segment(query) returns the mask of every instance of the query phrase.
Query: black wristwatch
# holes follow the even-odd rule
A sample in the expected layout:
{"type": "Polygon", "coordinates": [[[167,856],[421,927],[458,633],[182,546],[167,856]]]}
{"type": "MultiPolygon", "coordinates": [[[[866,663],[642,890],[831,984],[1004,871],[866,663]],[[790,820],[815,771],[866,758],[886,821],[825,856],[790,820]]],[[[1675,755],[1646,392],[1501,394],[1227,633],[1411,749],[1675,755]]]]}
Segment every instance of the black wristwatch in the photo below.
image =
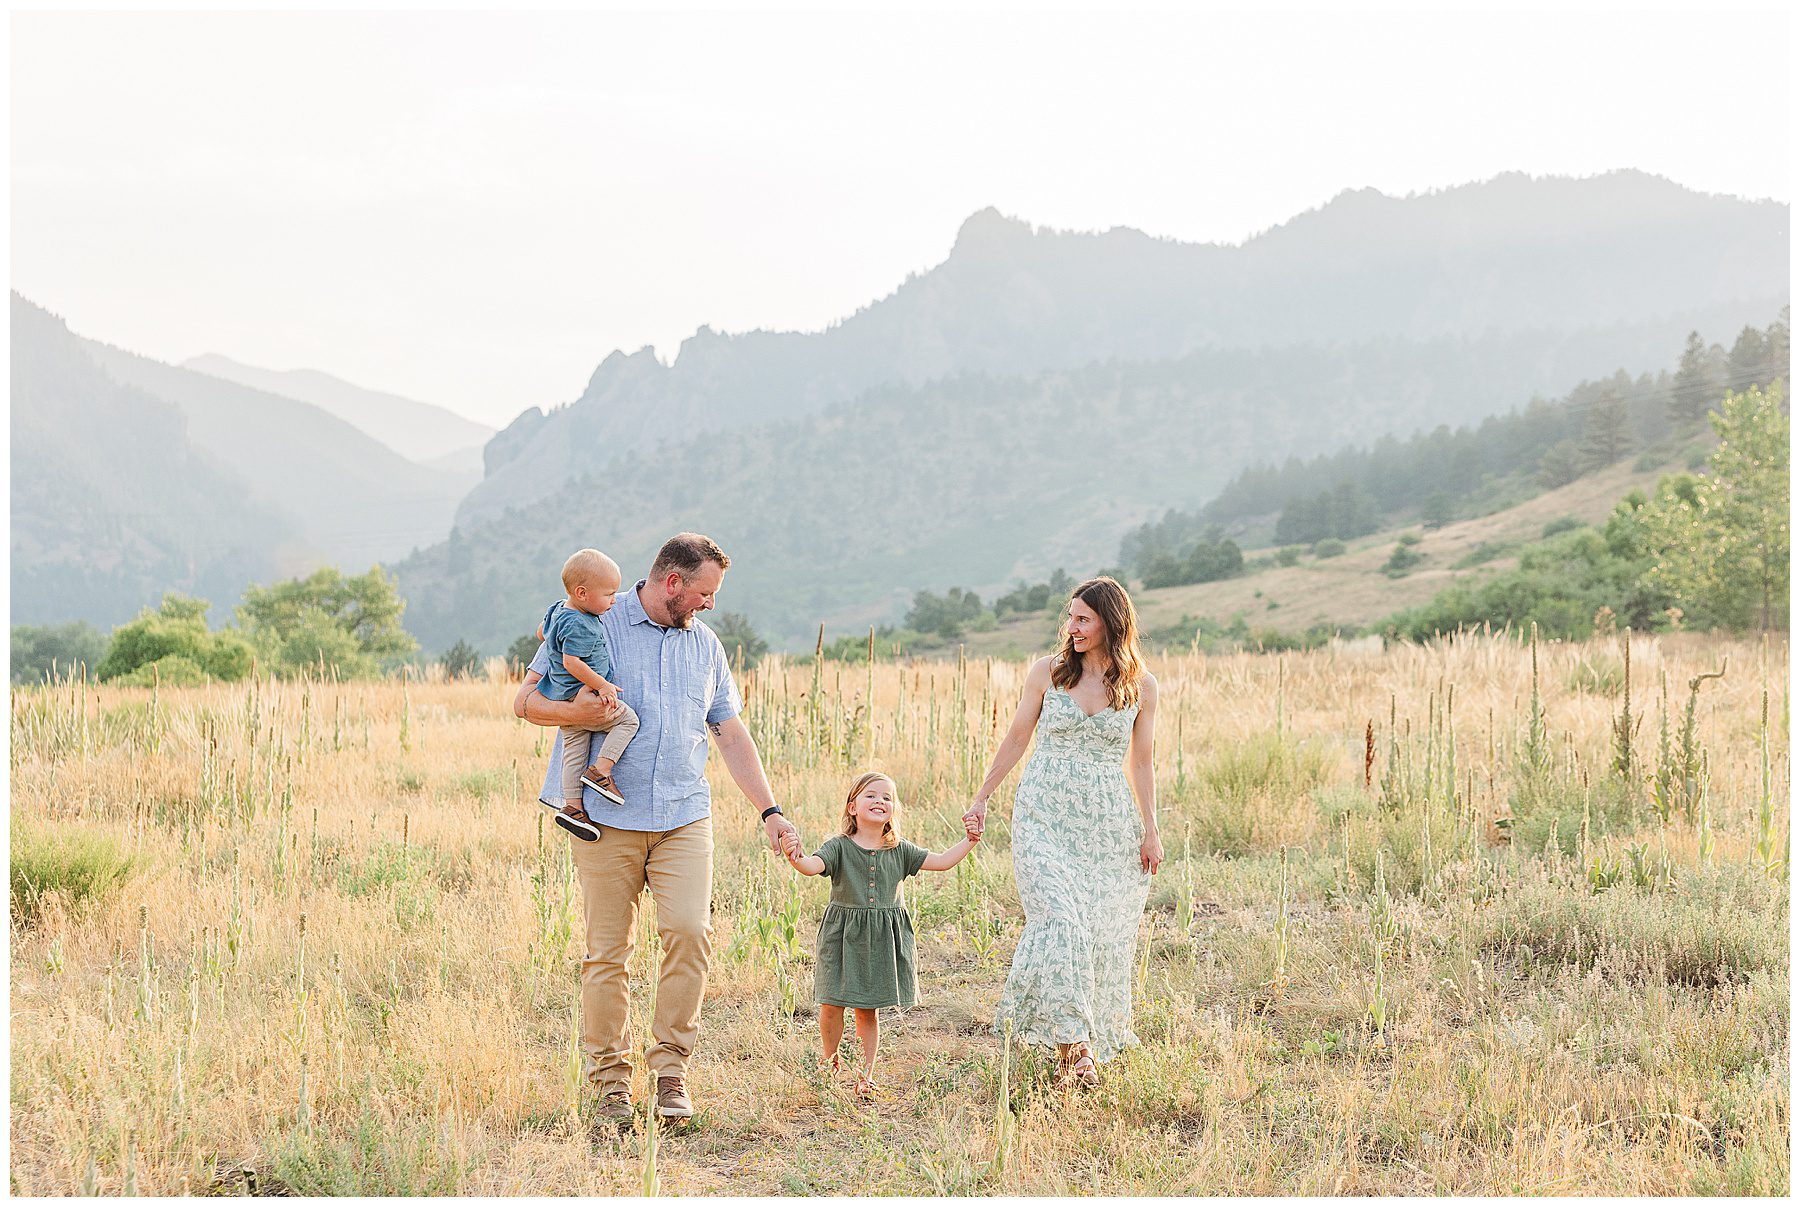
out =
{"type": "Polygon", "coordinates": [[[761,816],[761,820],[766,821],[771,815],[783,813],[779,805],[774,805],[762,811],[761,816]]]}

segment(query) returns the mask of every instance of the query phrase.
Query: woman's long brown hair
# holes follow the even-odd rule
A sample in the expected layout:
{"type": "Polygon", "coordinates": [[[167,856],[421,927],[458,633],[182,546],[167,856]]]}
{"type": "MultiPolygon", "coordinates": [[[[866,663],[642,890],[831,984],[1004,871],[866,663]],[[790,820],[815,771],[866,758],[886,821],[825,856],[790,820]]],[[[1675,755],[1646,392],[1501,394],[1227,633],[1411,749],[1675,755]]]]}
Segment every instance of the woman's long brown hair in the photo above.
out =
{"type": "MultiPolygon", "coordinates": [[[[1145,665],[1139,644],[1137,615],[1133,604],[1124,587],[1111,577],[1101,576],[1084,581],[1071,591],[1070,600],[1081,599],[1102,622],[1109,665],[1104,674],[1111,708],[1122,709],[1138,701],[1140,683],[1145,673],[1145,665]]],[[[1069,692],[1078,684],[1083,674],[1083,656],[1074,650],[1072,639],[1065,627],[1061,647],[1052,665],[1052,683],[1069,692]]]]}

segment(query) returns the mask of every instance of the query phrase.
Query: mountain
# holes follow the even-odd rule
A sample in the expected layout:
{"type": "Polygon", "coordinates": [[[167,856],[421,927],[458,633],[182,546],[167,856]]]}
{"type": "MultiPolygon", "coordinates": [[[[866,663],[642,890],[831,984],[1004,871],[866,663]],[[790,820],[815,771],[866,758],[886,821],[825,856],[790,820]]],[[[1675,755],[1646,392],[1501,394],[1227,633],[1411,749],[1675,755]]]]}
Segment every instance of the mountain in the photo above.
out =
{"type": "Polygon", "coordinates": [[[1523,404],[1537,375],[1576,379],[1591,371],[1575,355],[1606,347],[1629,365],[1668,363],[1686,335],[1678,323],[1590,332],[1578,341],[1552,331],[1463,339],[1371,341],[1339,347],[1305,345],[1259,350],[1201,350],[1171,361],[1111,362],[1023,377],[964,374],[913,387],[889,385],[817,415],[670,444],[571,483],[555,500],[456,529],[448,542],[395,564],[411,630],[430,649],[463,639],[490,653],[505,648],[553,595],[560,562],[574,549],[594,544],[640,574],[658,543],[689,527],[716,537],[734,560],[719,606],[743,613],[777,646],[802,644],[821,620],[841,629],[899,620],[914,590],[961,585],[989,594],[1020,578],[1036,582],[1059,566],[1089,568],[1114,561],[1123,533],[1167,510],[1205,504],[1246,464],[1325,452],[1368,434],[1470,421],[1523,404]]]}
{"type": "Polygon", "coordinates": [[[14,294],[11,299],[11,615],[13,623],[49,623],[81,618],[106,627],[125,621],[172,589],[213,599],[217,615],[227,614],[247,582],[305,569],[309,555],[295,519],[255,499],[243,480],[196,445],[180,407],[110,378],[59,318],[14,294]]]}
{"type": "Polygon", "coordinates": [[[171,589],[201,594],[213,602],[215,620],[229,615],[246,584],[299,574],[331,562],[356,572],[447,536],[455,505],[473,476],[417,464],[317,406],[155,361],[72,334],[61,320],[14,293],[12,300],[12,573],[14,622],[88,621],[118,624],[171,589]]]}
{"type": "Polygon", "coordinates": [[[83,341],[87,352],[111,377],[178,406],[186,417],[191,441],[243,480],[253,498],[293,516],[303,536],[329,561],[356,572],[446,537],[457,501],[469,484],[465,476],[418,464],[318,406],[160,362],[93,341],[83,341]]]}
{"type": "MultiPolygon", "coordinates": [[[[577,401],[549,412],[529,409],[487,444],[484,478],[457,509],[463,527],[534,502],[569,480],[665,444],[810,415],[884,385],[917,386],[958,373],[1021,376],[1104,361],[1165,361],[1197,350],[1345,344],[1386,339],[1481,341],[1523,331],[1553,333],[1556,360],[1597,376],[1618,365],[1608,329],[1760,325],[1779,307],[1787,292],[1788,207],[1704,194],[1640,172],[1618,172],[1584,180],[1513,175],[1418,196],[1391,198],[1369,189],[1352,191],[1238,245],[1186,244],[1121,228],[1099,233],[1052,232],[985,210],[966,220],[946,261],[823,332],[725,335],[703,327],[666,367],[648,349],[606,357],[577,401]]],[[[1574,383],[1537,367],[1532,389],[1552,394],[1574,383]]]]}
{"type": "Polygon", "coordinates": [[[491,426],[472,421],[441,407],[382,392],[366,389],[325,373],[307,369],[276,371],[245,365],[214,353],[185,360],[180,367],[275,395],[307,402],[343,420],[411,460],[479,477],[481,465],[480,449],[496,431],[491,426]]]}

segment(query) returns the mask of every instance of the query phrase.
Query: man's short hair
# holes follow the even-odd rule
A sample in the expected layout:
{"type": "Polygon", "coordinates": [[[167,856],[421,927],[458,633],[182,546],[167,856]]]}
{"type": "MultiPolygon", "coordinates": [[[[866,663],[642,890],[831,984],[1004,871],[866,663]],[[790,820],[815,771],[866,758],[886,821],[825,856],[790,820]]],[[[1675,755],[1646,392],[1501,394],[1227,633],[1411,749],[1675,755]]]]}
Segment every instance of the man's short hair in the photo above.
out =
{"type": "Polygon", "coordinates": [[[691,582],[707,562],[717,563],[722,570],[730,567],[730,559],[711,537],[691,532],[683,532],[669,539],[661,548],[651,566],[649,577],[651,582],[658,582],[671,572],[679,573],[684,582],[691,582]]]}

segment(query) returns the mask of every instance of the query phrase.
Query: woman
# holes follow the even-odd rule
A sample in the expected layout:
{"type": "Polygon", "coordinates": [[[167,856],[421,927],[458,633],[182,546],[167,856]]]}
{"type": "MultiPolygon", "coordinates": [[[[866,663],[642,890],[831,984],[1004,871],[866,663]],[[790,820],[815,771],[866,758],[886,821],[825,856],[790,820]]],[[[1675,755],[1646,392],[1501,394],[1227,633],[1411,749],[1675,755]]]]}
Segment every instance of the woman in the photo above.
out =
{"type": "Polygon", "coordinates": [[[1164,857],[1156,820],[1153,756],[1157,687],[1139,652],[1135,610],[1123,586],[1107,576],[1083,581],[1071,594],[1062,649],[1032,665],[1017,712],[965,819],[980,834],[991,795],[1022,757],[1036,730],[1036,748],[1015,791],[1012,832],[1015,878],[1027,921],[997,1011],[996,1023],[1025,1041],[1056,1046],[1058,1084],[1099,1085],[1098,1064],[1137,1042],[1130,1020],[1135,942],[1150,880],[1164,857]]]}

